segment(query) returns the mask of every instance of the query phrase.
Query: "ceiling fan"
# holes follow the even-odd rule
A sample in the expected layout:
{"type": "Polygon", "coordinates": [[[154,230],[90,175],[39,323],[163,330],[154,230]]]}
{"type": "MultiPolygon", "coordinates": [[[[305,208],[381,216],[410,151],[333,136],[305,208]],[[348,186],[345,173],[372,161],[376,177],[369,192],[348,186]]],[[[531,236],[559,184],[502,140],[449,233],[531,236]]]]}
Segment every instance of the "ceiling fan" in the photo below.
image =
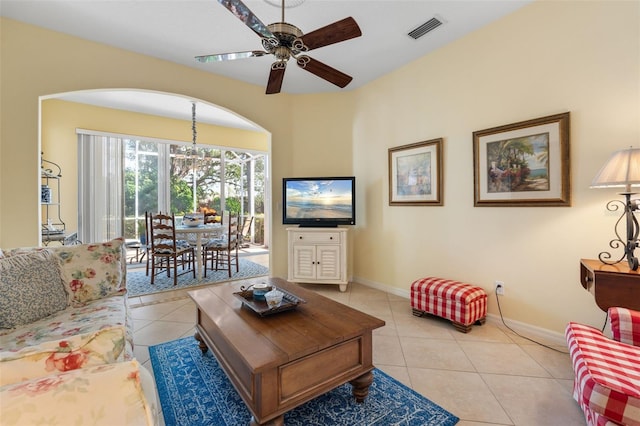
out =
{"type": "Polygon", "coordinates": [[[280,92],[288,60],[294,58],[298,66],[339,87],[343,88],[351,82],[352,77],[344,73],[306,55],[308,51],[358,37],[362,35],[360,28],[352,17],[345,18],[306,34],[294,25],[284,22],[285,1],[282,0],[282,21],[265,26],[241,0],[217,0],[261,38],[264,50],[258,50],[196,56],[196,60],[203,63],[224,61],[254,57],[259,57],[270,54],[275,56],[276,61],[272,64],[266,89],[266,94],[275,94],[280,92]]]}

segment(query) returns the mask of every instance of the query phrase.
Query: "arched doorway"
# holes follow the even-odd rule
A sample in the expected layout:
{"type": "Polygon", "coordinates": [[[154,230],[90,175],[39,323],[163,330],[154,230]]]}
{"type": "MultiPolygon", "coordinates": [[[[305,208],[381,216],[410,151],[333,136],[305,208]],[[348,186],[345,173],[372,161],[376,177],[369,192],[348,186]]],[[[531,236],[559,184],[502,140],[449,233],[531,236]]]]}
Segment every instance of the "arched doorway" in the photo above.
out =
{"type": "MultiPolygon", "coordinates": [[[[103,135],[107,134],[128,137],[128,141],[148,141],[152,143],[175,144],[174,152],[186,151],[191,141],[192,129],[192,104],[197,103],[197,146],[208,152],[219,151],[223,157],[229,154],[229,164],[235,163],[243,176],[244,170],[254,170],[246,164],[256,157],[255,153],[264,152],[265,158],[262,198],[259,212],[255,210],[256,203],[246,199],[254,196],[247,191],[246,178],[242,178],[235,186],[241,189],[238,211],[242,214],[262,217],[254,223],[259,227],[259,243],[268,249],[271,211],[269,178],[271,145],[270,133],[246,119],[211,103],[177,94],[127,89],[72,92],[40,97],[41,131],[40,150],[45,160],[58,161],[63,167],[65,176],[61,190],[67,203],[61,209],[73,227],[83,226],[72,217],[82,209],[74,197],[79,192],[77,184],[79,180],[76,142],[76,134],[87,131],[103,135]],[[252,146],[246,134],[258,134],[266,143],[261,147],[252,146]]],[[[225,192],[225,184],[221,183],[221,192],[225,192]]],[[[123,232],[128,232],[129,227],[123,225],[123,232]]],[[[139,210],[131,219],[138,219],[139,210]]],[[[124,211],[123,223],[127,215],[124,211]]],[[[255,239],[256,229],[253,233],[255,239]]]]}

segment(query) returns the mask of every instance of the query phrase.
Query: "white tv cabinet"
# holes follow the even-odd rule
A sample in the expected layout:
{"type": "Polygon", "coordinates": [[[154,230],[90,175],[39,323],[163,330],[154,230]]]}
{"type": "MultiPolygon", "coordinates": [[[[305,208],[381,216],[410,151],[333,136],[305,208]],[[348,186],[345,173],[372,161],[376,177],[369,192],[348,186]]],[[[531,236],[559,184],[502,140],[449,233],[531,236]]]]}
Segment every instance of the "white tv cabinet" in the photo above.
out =
{"type": "Polygon", "coordinates": [[[346,291],[348,282],[347,265],[347,228],[323,228],[291,227],[286,229],[288,234],[288,281],[293,282],[324,284],[338,284],[342,292],[346,291]]]}

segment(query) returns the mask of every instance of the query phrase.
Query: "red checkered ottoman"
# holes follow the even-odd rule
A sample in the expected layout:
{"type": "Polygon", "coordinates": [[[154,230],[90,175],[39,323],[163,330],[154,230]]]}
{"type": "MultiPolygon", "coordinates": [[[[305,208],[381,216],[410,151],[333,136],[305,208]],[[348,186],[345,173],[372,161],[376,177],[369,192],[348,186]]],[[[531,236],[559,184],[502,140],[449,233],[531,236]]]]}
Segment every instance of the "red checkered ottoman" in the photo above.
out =
{"type": "Polygon", "coordinates": [[[426,313],[441,317],[450,320],[457,330],[466,333],[470,331],[473,324],[484,324],[486,320],[487,306],[487,294],[482,288],[457,281],[433,277],[429,277],[414,281],[411,286],[411,304],[414,316],[422,316],[426,313]]]}

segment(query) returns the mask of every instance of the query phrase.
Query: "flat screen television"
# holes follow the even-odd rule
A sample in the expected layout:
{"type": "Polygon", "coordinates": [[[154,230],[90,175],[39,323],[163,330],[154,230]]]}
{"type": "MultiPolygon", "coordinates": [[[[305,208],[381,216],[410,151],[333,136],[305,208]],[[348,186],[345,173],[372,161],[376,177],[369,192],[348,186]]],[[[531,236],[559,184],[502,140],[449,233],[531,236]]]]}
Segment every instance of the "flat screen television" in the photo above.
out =
{"type": "Polygon", "coordinates": [[[355,187],[355,177],[319,177],[283,178],[283,224],[296,224],[302,227],[335,227],[341,225],[355,225],[356,220],[355,187]]]}

